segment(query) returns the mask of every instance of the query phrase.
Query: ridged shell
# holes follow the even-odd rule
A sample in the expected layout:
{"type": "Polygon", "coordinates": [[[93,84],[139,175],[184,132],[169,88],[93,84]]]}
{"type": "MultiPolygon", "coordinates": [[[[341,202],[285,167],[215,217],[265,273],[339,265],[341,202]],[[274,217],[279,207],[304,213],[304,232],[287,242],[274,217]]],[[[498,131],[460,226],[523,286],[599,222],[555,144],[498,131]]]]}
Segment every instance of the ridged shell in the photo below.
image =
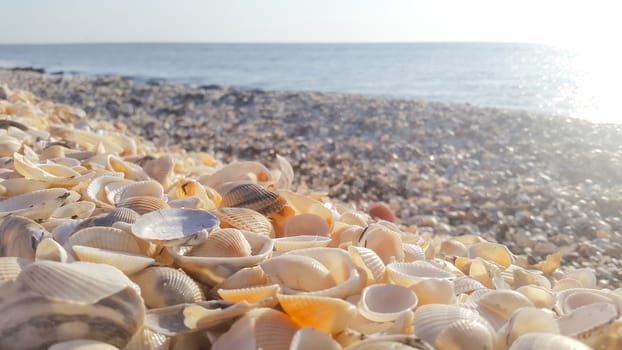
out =
{"type": "Polygon", "coordinates": [[[385,322],[394,321],[399,317],[402,312],[413,309],[417,306],[418,300],[416,295],[409,288],[391,284],[374,284],[363,289],[359,303],[359,313],[366,318],[375,322],[385,322]]]}
{"type": "Polygon", "coordinates": [[[546,333],[529,333],[521,336],[513,343],[509,350],[531,350],[535,349],[542,350],[558,350],[562,349],[567,350],[590,350],[592,348],[577,340],[562,335],[546,333]]]}
{"type": "Polygon", "coordinates": [[[610,303],[615,305],[619,314],[622,309],[622,297],[613,293],[608,291],[583,288],[574,288],[572,289],[567,289],[558,293],[555,304],[554,309],[559,315],[565,315],[580,307],[595,303],[610,303]]]}
{"type": "Polygon", "coordinates": [[[112,171],[122,173],[124,174],[124,178],[131,180],[137,181],[141,181],[149,179],[149,177],[145,171],[139,166],[133,163],[124,160],[114,155],[108,155],[107,164],[107,168],[112,171]]]}
{"type": "Polygon", "coordinates": [[[136,196],[127,198],[115,204],[117,208],[128,208],[133,210],[140,215],[156,211],[163,209],[169,208],[168,204],[162,199],[154,197],[148,196],[136,196]]]}
{"type": "Polygon", "coordinates": [[[426,261],[416,261],[409,263],[398,263],[400,262],[392,263],[387,265],[387,273],[390,280],[399,285],[408,287],[421,280],[431,278],[453,280],[457,277],[453,274],[437,267],[426,261]]]}
{"type": "Polygon", "coordinates": [[[329,226],[323,218],[314,214],[300,214],[291,217],[286,220],[284,226],[284,237],[293,236],[305,235],[318,236],[329,236],[329,226]]]}
{"type": "Polygon", "coordinates": [[[514,311],[523,307],[534,307],[533,303],[526,297],[522,294],[513,290],[491,290],[477,297],[472,296],[473,301],[477,304],[477,309],[482,316],[489,321],[492,326],[496,329],[500,328],[506,321],[508,321],[514,311]]]}
{"type": "Polygon", "coordinates": [[[454,282],[447,279],[437,279],[432,278],[428,279],[423,279],[410,286],[410,289],[417,295],[418,301],[418,305],[437,304],[452,304],[456,303],[456,294],[454,282]]]}
{"type": "Polygon", "coordinates": [[[368,248],[353,246],[349,246],[348,249],[352,262],[359,267],[360,267],[367,271],[371,278],[371,280],[368,276],[368,280],[376,281],[376,283],[380,283],[384,282],[386,268],[383,262],[377,254],[372,250],[368,248]]]}
{"type": "Polygon", "coordinates": [[[505,342],[504,346],[509,347],[516,339],[524,334],[535,332],[544,332],[548,333],[559,334],[559,328],[557,322],[553,317],[552,313],[533,307],[524,307],[518,309],[513,313],[508,321],[499,332],[502,333],[505,342]]]}
{"type": "Polygon", "coordinates": [[[236,229],[226,228],[228,229],[218,229],[209,234],[208,238],[198,246],[194,247],[188,255],[189,256],[222,257],[243,257],[250,256],[252,252],[252,248],[242,232],[236,229]]]}
{"type": "Polygon", "coordinates": [[[513,256],[506,246],[500,244],[487,242],[483,242],[481,243],[477,243],[473,245],[468,248],[468,257],[472,259],[478,257],[482,258],[503,267],[507,267],[514,262],[513,256]]]}
{"type": "Polygon", "coordinates": [[[285,199],[279,195],[260,186],[255,184],[241,184],[231,189],[230,191],[223,195],[221,205],[223,207],[238,207],[251,209],[256,211],[263,215],[269,216],[269,215],[280,212],[286,203],[285,199]]]}
{"type": "Polygon", "coordinates": [[[268,277],[260,266],[254,266],[250,267],[243,268],[233,274],[226,279],[220,284],[218,286],[223,289],[233,289],[246,288],[254,286],[264,285],[269,283],[268,277]]]}
{"type": "Polygon", "coordinates": [[[467,349],[473,344],[477,344],[479,349],[493,349],[496,341],[494,331],[491,326],[474,311],[454,305],[429,304],[418,307],[414,314],[415,332],[416,336],[433,345],[438,348],[443,348],[442,346],[453,349],[467,349]]]}
{"type": "Polygon", "coordinates": [[[517,288],[516,291],[524,295],[533,303],[535,307],[547,309],[552,309],[555,303],[555,297],[551,291],[542,287],[533,285],[528,285],[517,288]]]}
{"type": "MultiPolygon", "coordinates": [[[[201,282],[212,286],[220,283],[239,270],[243,268],[257,265],[270,257],[274,246],[273,241],[268,237],[245,231],[241,231],[250,245],[252,250],[251,255],[242,257],[216,257],[194,256],[184,256],[171,249],[169,251],[178,266],[182,267],[190,276],[201,282]]],[[[197,245],[195,249],[201,249],[201,245],[197,245]]],[[[188,253],[192,254],[193,250],[188,253]]]]}
{"type": "Polygon", "coordinates": [[[119,176],[101,175],[92,179],[84,191],[85,197],[89,200],[93,202],[97,205],[101,207],[114,207],[114,203],[109,201],[107,195],[106,186],[113,184],[118,188],[123,186],[129,184],[133,183],[133,181],[125,179],[119,176]]]}
{"type": "Polygon", "coordinates": [[[402,247],[404,252],[404,262],[410,262],[424,260],[426,259],[424,250],[420,246],[416,244],[406,243],[402,243],[402,247]]]}
{"type": "Polygon", "coordinates": [[[212,188],[216,188],[228,182],[245,181],[252,181],[261,183],[270,182],[272,179],[270,171],[259,162],[245,161],[238,161],[227,165],[210,175],[202,176],[199,180],[199,182],[212,188]]]}
{"type": "Polygon", "coordinates": [[[15,281],[21,272],[31,261],[22,258],[14,257],[0,257],[0,283],[8,281],[15,281]]]}
{"type": "Polygon", "coordinates": [[[159,308],[184,303],[191,303],[206,300],[198,284],[182,271],[177,269],[161,266],[153,266],[145,269],[137,273],[130,276],[130,279],[138,285],[141,289],[141,294],[148,308],[159,308]]]}
{"type": "Polygon", "coordinates": [[[282,312],[271,309],[262,308],[252,310],[233,324],[230,329],[215,341],[212,347],[213,350],[221,350],[238,349],[242,350],[263,349],[267,350],[288,349],[294,335],[299,329],[298,325],[292,321],[292,319],[282,312]]]}
{"type": "Polygon", "coordinates": [[[76,201],[81,196],[73,191],[60,188],[52,188],[19,195],[0,201],[0,218],[10,214],[19,215],[30,218],[34,220],[43,220],[48,219],[55,210],[65,204],[76,201]]]}
{"type": "Polygon", "coordinates": [[[458,276],[454,282],[455,294],[458,295],[465,293],[470,293],[476,290],[483,289],[487,288],[480,282],[468,276],[458,276]]]}
{"type": "Polygon", "coordinates": [[[18,257],[30,260],[34,260],[35,256],[36,248],[40,241],[45,237],[50,235],[44,227],[32,220],[28,218],[20,216],[9,216],[0,219],[0,256],[7,256],[18,257]]]}
{"type": "Polygon", "coordinates": [[[219,208],[221,209],[211,210],[209,212],[218,218],[221,223],[221,227],[225,228],[229,227],[236,228],[243,231],[247,231],[271,237],[275,235],[273,226],[266,217],[253,210],[245,208],[219,208]]]}
{"type": "Polygon", "coordinates": [[[68,254],[64,247],[57,242],[53,238],[49,237],[40,241],[38,245],[35,252],[35,260],[38,261],[43,260],[47,260],[61,262],[67,262],[68,258],[68,254]]]}
{"type": "Polygon", "coordinates": [[[23,270],[16,281],[15,289],[0,305],[0,309],[4,314],[9,313],[13,316],[0,319],[0,349],[13,348],[17,343],[22,348],[45,348],[50,344],[81,338],[88,334],[88,338],[109,343],[120,348],[124,347],[135,333],[141,329],[143,321],[144,307],[138,292],[134,289],[135,285],[116,269],[106,265],[83,263],[68,264],[46,261],[41,261],[30,264],[23,270]],[[38,320],[56,320],[55,328],[64,332],[50,332],[48,322],[34,322],[38,320]]]}
{"type": "Polygon", "coordinates": [[[164,191],[161,184],[159,182],[152,180],[147,180],[126,184],[108,193],[108,198],[111,203],[118,203],[123,202],[132,197],[141,197],[143,196],[152,197],[160,199],[164,199],[164,191]]]}
{"type": "Polygon", "coordinates": [[[70,236],[65,247],[70,251],[72,246],[79,245],[102,249],[119,251],[134,254],[140,254],[141,250],[135,238],[126,232],[116,228],[110,227],[95,226],[82,229],[70,236]]]}
{"type": "Polygon", "coordinates": [[[368,226],[362,233],[356,242],[353,242],[354,245],[365,247],[374,250],[386,265],[394,259],[399,262],[404,261],[404,251],[403,251],[401,238],[399,233],[388,229],[381,225],[376,223],[368,226]]]}
{"type": "Polygon", "coordinates": [[[278,294],[277,296],[280,304],[284,311],[302,327],[312,327],[323,331],[330,334],[337,333],[347,328],[356,315],[356,308],[351,304],[341,299],[311,295],[290,295],[278,294]]]}
{"type": "Polygon", "coordinates": [[[275,251],[288,251],[307,248],[318,247],[326,247],[330,242],[332,238],[320,236],[303,235],[299,236],[285,237],[274,239],[275,247],[275,251]]]}
{"type": "Polygon", "coordinates": [[[186,209],[173,209],[169,208],[150,212],[141,216],[132,226],[132,233],[137,237],[144,240],[166,245],[176,245],[197,243],[203,241],[206,237],[209,231],[218,226],[219,220],[208,212],[202,210],[186,209]]]}
{"type": "Polygon", "coordinates": [[[217,293],[222,299],[227,301],[236,302],[245,301],[249,303],[253,303],[272,297],[276,297],[276,296],[280,289],[279,285],[275,284],[271,284],[273,285],[257,286],[245,288],[233,289],[218,289],[217,293]]]}
{"type": "Polygon", "coordinates": [[[599,348],[604,342],[610,327],[618,317],[618,311],[615,304],[603,302],[598,302],[576,308],[569,313],[561,317],[557,320],[559,326],[560,334],[572,337],[582,341],[582,342],[595,348],[599,348]]]}
{"type": "Polygon", "coordinates": [[[119,251],[103,249],[85,246],[75,245],[72,248],[75,255],[82,261],[111,265],[117,268],[126,274],[130,275],[142,270],[148,266],[152,265],[155,261],[154,259],[146,256],[119,251]]]}
{"type": "Polygon", "coordinates": [[[578,269],[570,271],[566,274],[565,278],[571,278],[576,280],[581,283],[581,287],[586,288],[596,288],[597,284],[597,279],[595,273],[593,269],[584,268],[582,269],[578,269]]]}

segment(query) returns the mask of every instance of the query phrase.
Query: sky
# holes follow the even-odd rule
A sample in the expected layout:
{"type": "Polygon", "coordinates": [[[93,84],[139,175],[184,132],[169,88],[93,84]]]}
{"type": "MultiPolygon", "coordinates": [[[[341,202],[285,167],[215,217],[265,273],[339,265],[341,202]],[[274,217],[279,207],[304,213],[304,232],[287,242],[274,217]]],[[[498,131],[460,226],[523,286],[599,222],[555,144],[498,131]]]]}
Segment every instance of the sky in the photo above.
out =
{"type": "Polygon", "coordinates": [[[480,41],[531,42],[567,46],[582,46],[606,43],[622,32],[615,1],[531,0],[516,1],[484,0],[233,0],[0,0],[1,19],[0,24],[0,43],[82,43],[115,42],[405,42],[432,41],[480,41]]]}

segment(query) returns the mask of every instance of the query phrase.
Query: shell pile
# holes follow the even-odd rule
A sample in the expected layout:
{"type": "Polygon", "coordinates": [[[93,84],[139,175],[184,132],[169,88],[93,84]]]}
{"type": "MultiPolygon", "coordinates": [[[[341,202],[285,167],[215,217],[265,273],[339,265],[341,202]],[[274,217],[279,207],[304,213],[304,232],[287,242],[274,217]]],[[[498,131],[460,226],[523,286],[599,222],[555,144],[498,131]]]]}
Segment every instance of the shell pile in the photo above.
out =
{"type": "Polygon", "coordinates": [[[473,236],[433,236],[391,222],[393,215],[376,209],[372,216],[315,192],[297,192],[292,189],[293,171],[287,160],[279,155],[273,168],[247,160],[222,165],[209,154],[157,148],[152,143],[129,136],[122,125],[88,121],[81,110],[39,99],[27,92],[11,90],[0,103],[0,315],[0,349],[326,349],[414,348],[419,349],[622,349],[622,290],[597,290],[594,272],[588,269],[560,271],[560,256],[551,255],[541,262],[514,255],[504,246],[473,236]]]}

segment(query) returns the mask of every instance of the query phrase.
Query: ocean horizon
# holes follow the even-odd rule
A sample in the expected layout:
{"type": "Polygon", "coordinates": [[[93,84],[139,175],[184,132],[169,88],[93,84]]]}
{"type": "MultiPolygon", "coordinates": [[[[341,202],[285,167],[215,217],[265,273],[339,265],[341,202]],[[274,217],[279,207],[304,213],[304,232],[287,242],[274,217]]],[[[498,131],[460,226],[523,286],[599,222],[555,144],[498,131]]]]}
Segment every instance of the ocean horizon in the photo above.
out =
{"type": "Polygon", "coordinates": [[[193,85],[216,85],[267,90],[315,91],[325,93],[356,94],[395,98],[421,99],[440,102],[465,103],[486,107],[527,110],[531,112],[581,118],[595,122],[622,123],[622,118],[613,107],[616,101],[612,93],[601,88],[599,84],[607,70],[607,66],[591,64],[592,54],[539,44],[490,42],[422,42],[418,43],[207,43],[130,43],[0,44],[0,68],[27,67],[40,68],[49,73],[96,75],[118,75],[142,81],[161,80],[193,85]]]}

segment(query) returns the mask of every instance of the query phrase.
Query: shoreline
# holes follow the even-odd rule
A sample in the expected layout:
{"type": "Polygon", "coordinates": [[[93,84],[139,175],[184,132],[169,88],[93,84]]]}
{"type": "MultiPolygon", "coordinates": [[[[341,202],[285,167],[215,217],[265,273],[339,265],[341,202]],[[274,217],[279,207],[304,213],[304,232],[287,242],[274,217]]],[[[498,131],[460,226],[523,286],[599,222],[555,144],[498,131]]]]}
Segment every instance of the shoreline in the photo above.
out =
{"type": "Polygon", "coordinates": [[[54,75],[32,71],[0,69],[0,85],[7,84],[10,88],[28,90],[43,98],[70,104],[85,109],[88,117],[122,122],[133,133],[160,145],[175,145],[189,150],[206,151],[227,162],[237,158],[271,164],[277,152],[291,161],[298,185],[315,190],[326,190],[330,196],[366,209],[378,201],[387,203],[405,226],[416,225],[419,231],[455,235],[473,233],[506,244],[515,253],[527,253],[539,259],[556,252],[563,254],[564,265],[594,268],[602,285],[618,286],[622,280],[622,263],[618,258],[622,250],[622,125],[592,123],[584,120],[470,105],[367,96],[306,92],[274,91],[217,86],[205,88],[162,82],[151,84],[114,76],[54,75]]]}

